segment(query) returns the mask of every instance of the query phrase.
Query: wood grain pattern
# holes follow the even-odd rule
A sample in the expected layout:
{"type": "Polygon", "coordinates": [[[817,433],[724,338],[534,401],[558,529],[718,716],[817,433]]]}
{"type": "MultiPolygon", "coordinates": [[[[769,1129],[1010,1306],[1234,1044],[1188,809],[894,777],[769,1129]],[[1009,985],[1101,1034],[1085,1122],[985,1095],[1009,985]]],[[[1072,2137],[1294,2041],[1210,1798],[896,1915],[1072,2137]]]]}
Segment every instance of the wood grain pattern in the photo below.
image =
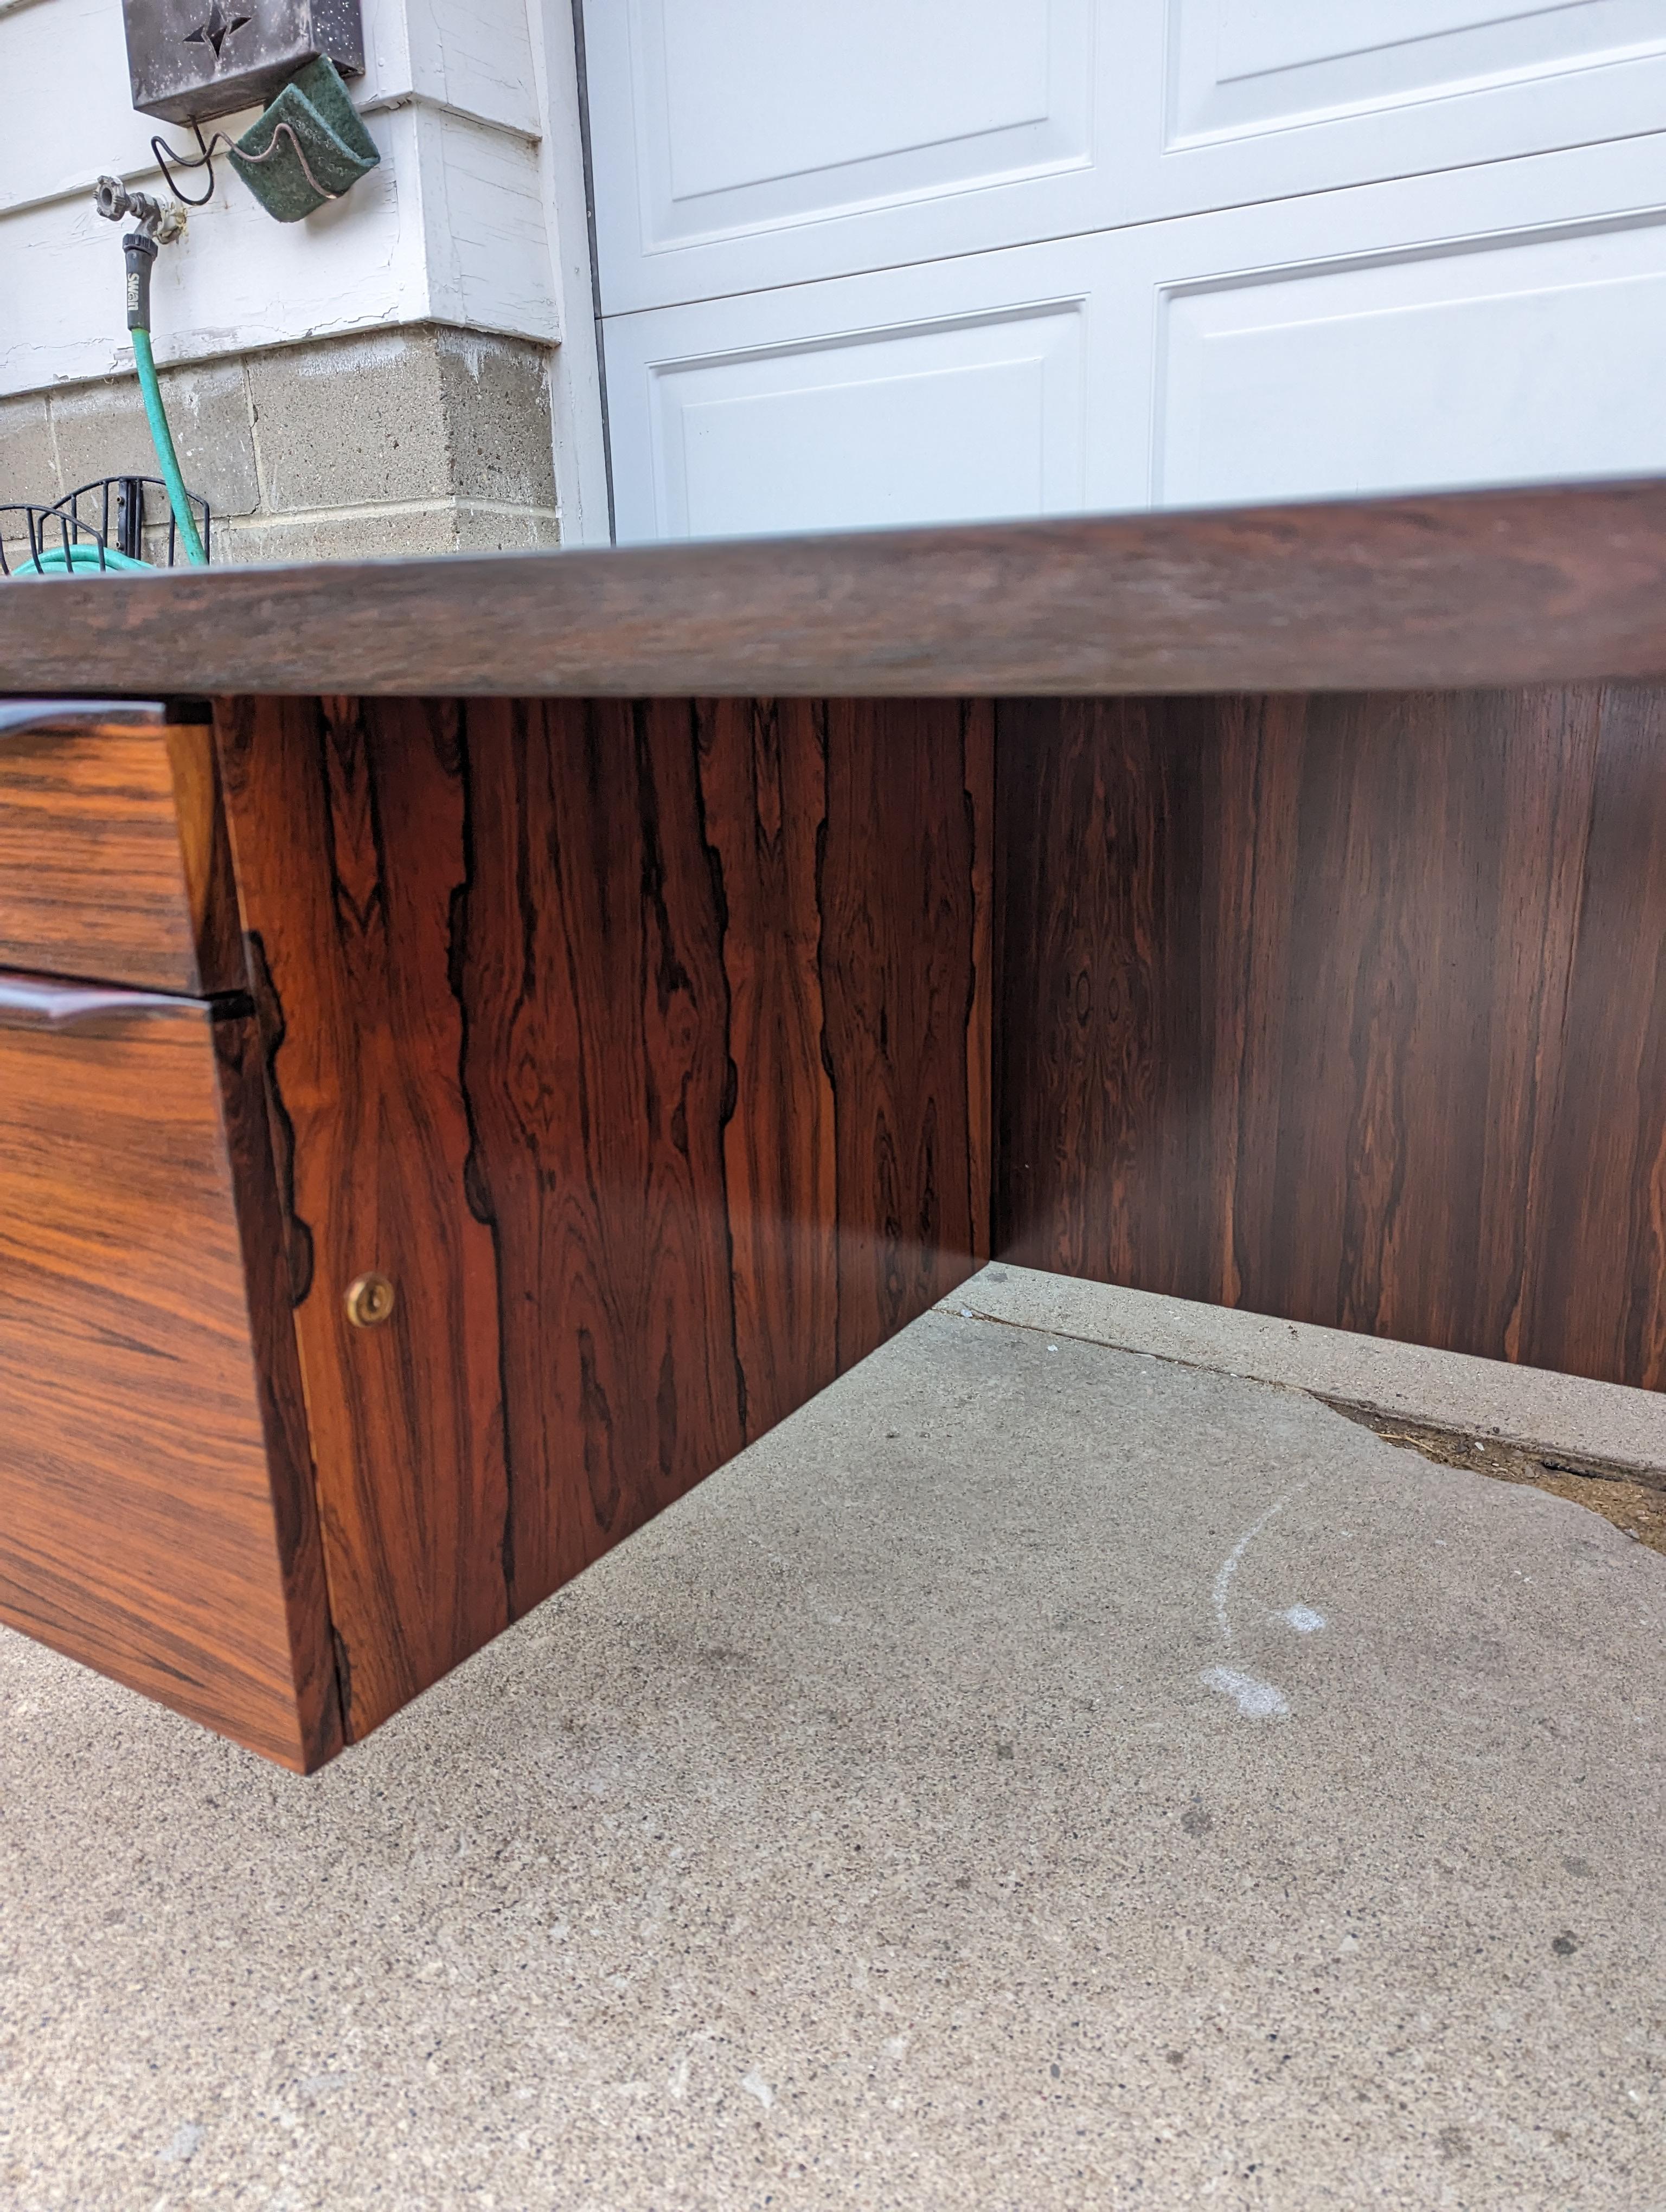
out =
{"type": "Polygon", "coordinates": [[[817,702],[712,702],[697,725],[707,836],[718,862],[726,910],[723,951],[727,995],[728,1054],[735,1072],[734,1104],[723,1126],[723,1184],[732,1245],[733,1322],[744,1427],[754,1437],[813,1395],[836,1373],[840,1300],[837,1102],[823,1042],[821,860],[828,811],[828,710],[817,702]]]}
{"type": "Polygon", "coordinates": [[[509,1539],[492,1241],[470,1209],[463,1177],[473,1140],[462,1088],[463,1014],[449,986],[453,897],[461,878],[465,795],[455,711],[392,706],[373,729],[349,702],[252,708],[222,724],[225,781],[265,1050],[274,1066],[274,1129],[343,1694],[350,1735],[362,1735],[499,1631],[511,1616],[503,1565],[509,1539]],[[399,1301],[394,1321],[374,1332],[352,1328],[343,1300],[350,1280],[373,1268],[392,1278],[399,1301]]]}
{"type": "Polygon", "coordinates": [[[514,1607],[522,1611],[739,1449],[745,1437],[725,1231],[723,1120],[730,1072],[720,884],[702,834],[692,720],[687,706],[599,703],[470,713],[471,812],[465,946],[458,981],[470,1036],[465,1080],[474,1113],[473,1194],[496,1239],[505,1410],[514,1503],[514,1607]]]}
{"type": "Polygon", "coordinates": [[[0,965],[193,995],[244,988],[234,892],[219,803],[212,731],[205,723],[169,722],[164,708],[124,709],[98,702],[76,708],[46,702],[9,707],[0,735],[0,965]]]}
{"type": "Polygon", "coordinates": [[[299,1382],[278,1259],[258,1052],[250,1019],[214,1020],[200,1004],[152,994],[42,990],[55,1009],[38,1021],[22,1019],[27,981],[9,977],[0,1024],[0,1618],[283,1764],[306,1770],[330,1756],[341,1740],[299,1382]]]}
{"type": "Polygon", "coordinates": [[[1432,687],[1666,676],[1666,482],[1539,488],[1219,512],[1184,512],[625,550],[55,580],[51,593],[0,593],[0,683],[52,692],[104,683],[176,692],[515,696],[958,696],[1432,687]]]}
{"type": "Polygon", "coordinates": [[[839,769],[831,778],[820,891],[824,918],[820,958],[826,1050],[837,1075],[836,1158],[841,1241],[837,1364],[842,1371],[933,1304],[952,1283],[943,1279],[942,1254],[987,1257],[987,1186],[973,1182],[984,1158],[982,1097],[970,1103],[980,1048],[968,1048],[968,1031],[979,1025],[975,1001],[982,856],[970,778],[977,773],[986,710],[917,707],[903,714],[866,702],[833,702],[829,709],[830,752],[839,769]]]}
{"type": "Polygon", "coordinates": [[[1666,1006],[1654,981],[1666,913],[1666,810],[1659,798],[1660,695],[1586,689],[1520,693],[1026,704],[1002,709],[999,740],[1003,879],[998,1248],[1028,1264],[1433,1346],[1654,1386],[1664,1380],[1654,1194],[1666,1153],[1666,1006]]]}
{"type": "Polygon", "coordinates": [[[321,1515],[351,1736],[357,1736],[953,1286],[987,1249],[987,1115],[971,1087],[988,1054],[989,714],[952,705],[599,702],[235,708],[222,717],[228,795],[283,1153],[291,1150],[297,1320],[315,1435],[321,1515]],[[401,1304],[386,1329],[351,1334],[339,1317],[345,1281],[370,1265],[395,1279],[401,1304]]]}
{"type": "Polygon", "coordinates": [[[1666,693],[1622,685],[1605,692],[1576,955],[1570,987],[1555,1114],[1539,1192],[1543,1261],[1535,1280],[1533,1325],[1520,1356],[1571,1370],[1666,1389],[1666,693]]]}

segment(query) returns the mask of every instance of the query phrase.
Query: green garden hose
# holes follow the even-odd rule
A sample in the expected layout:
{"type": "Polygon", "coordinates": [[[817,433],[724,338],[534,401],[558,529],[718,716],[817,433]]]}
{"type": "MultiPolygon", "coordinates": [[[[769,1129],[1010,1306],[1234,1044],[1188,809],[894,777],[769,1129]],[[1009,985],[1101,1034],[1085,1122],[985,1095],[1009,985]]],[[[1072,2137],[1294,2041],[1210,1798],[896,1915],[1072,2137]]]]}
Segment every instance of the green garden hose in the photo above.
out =
{"type": "Polygon", "coordinates": [[[118,550],[96,544],[71,542],[63,546],[38,551],[27,562],[21,562],[14,573],[15,580],[26,580],[36,575],[82,574],[128,571],[149,574],[149,564],[120,553],[118,550]]]}
{"type": "Polygon", "coordinates": [[[149,326],[149,279],[157,249],[155,240],[138,230],[123,239],[127,270],[127,318],[146,414],[161,471],[189,563],[206,567],[207,561],[178,461],[160,390],[149,326]]]}
{"type": "MultiPolygon", "coordinates": [[[[123,238],[126,270],[126,319],[148,423],[178,537],[191,566],[208,566],[208,556],[180,470],[159,385],[149,327],[150,283],[159,242],[178,237],[184,229],[184,210],[130,190],[118,177],[100,177],[94,199],[100,215],[114,222],[131,216],[140,226],[123,238]]],[[[0,574],[26,577],[147,570],[149,564],[105,544],[103,535],[83,528],[74,501],[60,521],[58,509],[45,510],[50,527],[63,541],[48,550],[42,545],[33,508],[29,514],[30,557],[13,569],[0,557],[0,574]]],[[[105,527],[108,527],[108,488],[106,484],[105,527]]],[[[139,522],[143,527],[142,494],[139,522]]]]}

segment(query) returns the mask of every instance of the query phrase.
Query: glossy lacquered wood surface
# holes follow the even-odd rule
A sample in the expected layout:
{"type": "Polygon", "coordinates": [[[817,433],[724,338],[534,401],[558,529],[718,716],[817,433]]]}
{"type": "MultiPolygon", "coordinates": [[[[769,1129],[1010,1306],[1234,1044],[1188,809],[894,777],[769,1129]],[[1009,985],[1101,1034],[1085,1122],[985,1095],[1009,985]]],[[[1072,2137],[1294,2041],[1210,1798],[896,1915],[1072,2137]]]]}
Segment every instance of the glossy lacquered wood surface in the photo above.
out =
{"type": "Polygon", "coordinates": [[[1622,685],[1604,692],[1575,953],[1568,989],[1555,1110],[1536,1224],[1542,1253],[1522,1358],[1578,1372],[1666,1389],[1666,691],[1622,685]]]}
{"type": "Polygon", "coordinates": [[[1010,704],[999,720],[1003,973],[999,1030],[997,1248],[1029,1264],[1250,1310],[1654,1388],[1666,1382],[1666,1292],[1658,1195],[1666,1170],[1666,713],[1658,690],[1595,687],[1525,692],[1010,704]]]}
{"type": "Polygon", "coordinates": [[[94,979],[166,992],[206,994],[244,988],[234,894],[217,793],[212,731],[205,723],[170,723],[165,708],[43,702],[0,703],[0,967],[94,979]]]}
{"type": "Polygon", "coordinates": [[[948,703],[354,702],[240,702],[221,719],[225,783],[264,1036],[348,1729],[356,1738],[953,1286],[987,1250],[991,714],[948,703]],[[382,1327],[354,1328],[343,1294],[368,1269],[390,1277],[398,1304],[382,1327]]]}
{"type": "Polygon", "coordinates": [[[1450,686],[1666,675],[1666,482],[1654,480],[1216,512],[1185,512],[638,549],[55,580],[47,591],[0,593],[0,685],[55,690],[93,684],[214,694],[908,696],[1450,686]]]}
{"type": "Polygon", "coordinates": [[[5,978],[0,1019],[0,1618],[283,1764],[306,1769],[330,1755],[340,1735],[299,1378],[289,1318],[258,1053],[248,1018],[218,1021],[190,1000],[5,978]]]}

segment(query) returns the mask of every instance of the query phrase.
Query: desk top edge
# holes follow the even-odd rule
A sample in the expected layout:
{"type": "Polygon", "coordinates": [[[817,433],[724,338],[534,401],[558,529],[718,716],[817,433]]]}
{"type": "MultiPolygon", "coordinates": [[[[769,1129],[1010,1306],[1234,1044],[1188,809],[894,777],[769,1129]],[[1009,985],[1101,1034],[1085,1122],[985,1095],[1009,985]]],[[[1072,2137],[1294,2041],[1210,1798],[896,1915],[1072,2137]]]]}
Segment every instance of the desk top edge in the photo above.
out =
{"type": "Polygon", "coordinates": [[[238,568],[0,586],[0,694],[517,696],[991,696],[1449,688],[1666,676],[1666,477],[1286,506],[1200,510],[563,552],[238,568]]]}

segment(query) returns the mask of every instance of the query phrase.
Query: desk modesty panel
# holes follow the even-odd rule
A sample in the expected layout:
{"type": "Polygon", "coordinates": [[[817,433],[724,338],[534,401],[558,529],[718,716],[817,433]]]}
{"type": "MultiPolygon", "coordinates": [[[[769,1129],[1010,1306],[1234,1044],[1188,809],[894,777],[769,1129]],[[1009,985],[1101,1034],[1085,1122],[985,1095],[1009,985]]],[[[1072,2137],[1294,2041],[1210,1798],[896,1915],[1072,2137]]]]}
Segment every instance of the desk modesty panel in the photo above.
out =
{"type": "Polygon", "coordinates": [[[1,592],[0,1010],[0,1617],[297,1769],[354,1741],[941,1297],[989,1256],[1655,1388],[1666,1380],[1659,1192],[1666,1164],[1666,486],[1645,484],[844,538],[35,585],[1,592]]]}

